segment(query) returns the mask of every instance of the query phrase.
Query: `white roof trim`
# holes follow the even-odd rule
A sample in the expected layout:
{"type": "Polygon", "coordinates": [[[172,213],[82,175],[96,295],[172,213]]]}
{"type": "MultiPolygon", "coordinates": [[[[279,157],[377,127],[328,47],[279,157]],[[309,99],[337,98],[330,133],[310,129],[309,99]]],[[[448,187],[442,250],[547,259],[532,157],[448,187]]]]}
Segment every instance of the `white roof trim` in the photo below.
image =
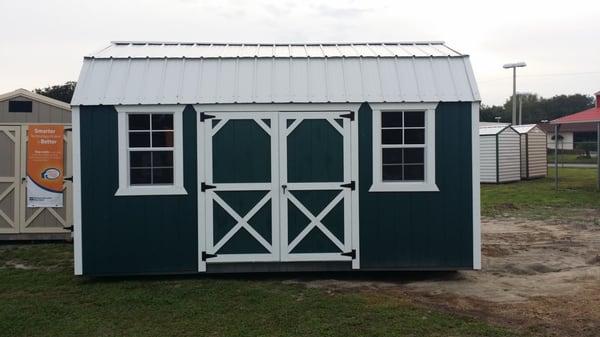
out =
{"type": "Polygon", "coordinates": [[[10,99],[21,96],[26,97],[32,100],[50,105],[64,110],[71,111],[71,107],[70,104],[61,101],[45,96],[38,94],[22,88],[21,88],[14,91],[3,94],[0,95],[0,101],[10,100],[10,99]]]}
{"type": "Polygon", "coordinates": [[[391,58],[402,57],[406,58],[419,57],[463,57],[467,56],[447,46],[442,41],[420,42],[369,42],[347,43],[308,43],[304,44],[294,43],[213,43],[187,42],[161,42],[139,41],[114,41],[108,46],[87,56],[89,58],[227,58],[372,58],[391,58]]]}
{"type": "Polygon", "coordinates": [[[536,125],[538,124],[524,124],[522,125],[513,125],[512,127],[520,134],[524,134],[529,132],[538,126],[536,125]]]}

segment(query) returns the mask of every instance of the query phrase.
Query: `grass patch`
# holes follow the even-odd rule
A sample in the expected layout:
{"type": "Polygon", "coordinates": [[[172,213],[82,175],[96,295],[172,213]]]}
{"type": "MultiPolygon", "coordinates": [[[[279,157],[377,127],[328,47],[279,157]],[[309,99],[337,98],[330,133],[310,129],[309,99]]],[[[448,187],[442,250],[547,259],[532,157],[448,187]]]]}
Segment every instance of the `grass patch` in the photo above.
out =
{"type": "MultiPolygon", "coordinates": [[[[572,153],[568,153],[566,154],[559,154],[558,156],[558,160],[559,164],[563,163],[576,164],[596,164],[598,159],[594,158],[586,158],[580,154],[572,153]]],[[[548,157],[548,163],[554,163],[554,158],[555,158],[554,154],[549,154],[548,157]]]]}
{"type": "Polygon", "coordinates": [[[548,169],[548,177],[540,179],[530,180],[504,184],[481,184],[481,196],[482,216],[514,215],[538,218],[559,217],[568,217],[570,209],[600,209],[600,193],[596,189],[596,170],[584,168],[559,168],[559,191],[555,191],[554,178],[554,169],[548,169]]]}
{"type": "Polygon", "coordinates": [[[217,276],[92,279],[77,278],[72,275],[72,246],[67,244],[44,244],[45,245],[0,246],[0,336],[9,336],[356,336],[514,336],[510,331],[467,318],[416,307],[395,296],[372,292],[333,292],[322,289],[309,289],[303,286],[284,284],[280,276],[217,276]],[[16,269],[16,264],[30,269],[16,269]]]}

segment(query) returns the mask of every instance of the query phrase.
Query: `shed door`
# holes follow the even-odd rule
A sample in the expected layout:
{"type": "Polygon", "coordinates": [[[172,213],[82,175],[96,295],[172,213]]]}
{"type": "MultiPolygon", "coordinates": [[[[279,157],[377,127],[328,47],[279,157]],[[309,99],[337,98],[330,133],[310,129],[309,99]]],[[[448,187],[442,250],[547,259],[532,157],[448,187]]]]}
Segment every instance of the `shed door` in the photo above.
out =
{"type": "Polygon", "coordinates": [[[279,261],[279,229],[278,224],[279,210],[277,161],[273,159],[273,154],[277,154],[277,120],[274,113],[229,113],[211,113],[204,122],[205,179],[201,187],[205,194],[206,224],[206,251],[201,258],[209,263],[226,262],[279,261]]]}
{"type": "Polygon", "coordinates": [[[280,211],[281,223],[281,261],[325,261],[352,260],[351,219],[351,196],[355,183],[351,181],[351,140],[350,119],[342,117],[343,113],[327,112],[285,112],[280,114],[280,150],[279,161],[280,165],[281,203],[280,211]]]}
{"type": "Polygon", "coordinates": [[[20,175],[20,126],[0,126],[0,221],[0,234],[5,234],[18,233],[19,229],[18,221],[19,215],[19,200],[21,180],[20,175]]]}
{"type": "MultiPolygon", "coordinates": [[[[63,191],[63,207],[57,208],[29,208],[26,204],[26,184],[22,183],[20,187],[21,196],[20,205],[20,233],[67,233],[70,231],[64,228],[72,225],[72,182],[68,180],[64,180],[63,191]]],[[[64,166],[66,178],[72,177],[72,159],[71,134],[70,130],[65,130],[64,137],[64,166]]],[[[27,177],[26,171],[28,132],[28,126],[23,126],[21,134],[21,163],[20,168],[22,177],[27,177]]],[[[66,129],[70,125],[65,125],[66,129]]]]}

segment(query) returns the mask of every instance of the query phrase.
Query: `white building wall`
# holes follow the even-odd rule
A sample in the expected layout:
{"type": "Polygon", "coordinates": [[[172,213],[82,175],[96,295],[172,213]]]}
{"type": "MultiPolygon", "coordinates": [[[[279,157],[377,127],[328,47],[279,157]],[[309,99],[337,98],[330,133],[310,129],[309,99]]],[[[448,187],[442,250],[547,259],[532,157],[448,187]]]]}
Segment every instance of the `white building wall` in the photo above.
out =
{"type": "MultiPolygon", "coordinates": [[[[559,135],[563,137],[562,138],[561,140],[559,136],[559,144],[558,149],[561,150],[573,150],[574,148],[574,133],[572,132],[559,132],[559,135]]],[[[555,147],[555,141],[553,138],[554,134],[553,130],[552,132],[547,133],[547,148],[550,149],[554,149],[555,147]]]]}
{"type": "Polygon", "coordinates": [[[495,135],[486,135],[484,136],[480,136],[480,181],[486,183],[496,183],[496,139],[495,135]]]}
{"type": "Polygon", "coordinates": [[[521,159],[520,150],[520,136],[513,128],[507,128],[498,135],[498,140],[499,144],[498,149],[499,153],[498,157],[499,159],[499,182],[519,181],[521,177],[521,167],[520,163],[521,159]]]}

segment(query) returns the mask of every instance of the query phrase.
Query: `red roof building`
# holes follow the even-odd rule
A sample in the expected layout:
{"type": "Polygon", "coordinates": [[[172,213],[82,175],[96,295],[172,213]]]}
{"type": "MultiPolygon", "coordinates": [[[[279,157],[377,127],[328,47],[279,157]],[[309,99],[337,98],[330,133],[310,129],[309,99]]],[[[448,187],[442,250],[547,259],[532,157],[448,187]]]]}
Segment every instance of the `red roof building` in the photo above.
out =
{"type": "Polygon", "coordinates": [[[600,108],[599,104],[600,98],[600,91],[595,94],[596,98],[596,106],[593,108],[576,113],[559,118],[551,121],[550,124],[561,124],[584,123],[596,123],[600,122],[600,108]]]}

